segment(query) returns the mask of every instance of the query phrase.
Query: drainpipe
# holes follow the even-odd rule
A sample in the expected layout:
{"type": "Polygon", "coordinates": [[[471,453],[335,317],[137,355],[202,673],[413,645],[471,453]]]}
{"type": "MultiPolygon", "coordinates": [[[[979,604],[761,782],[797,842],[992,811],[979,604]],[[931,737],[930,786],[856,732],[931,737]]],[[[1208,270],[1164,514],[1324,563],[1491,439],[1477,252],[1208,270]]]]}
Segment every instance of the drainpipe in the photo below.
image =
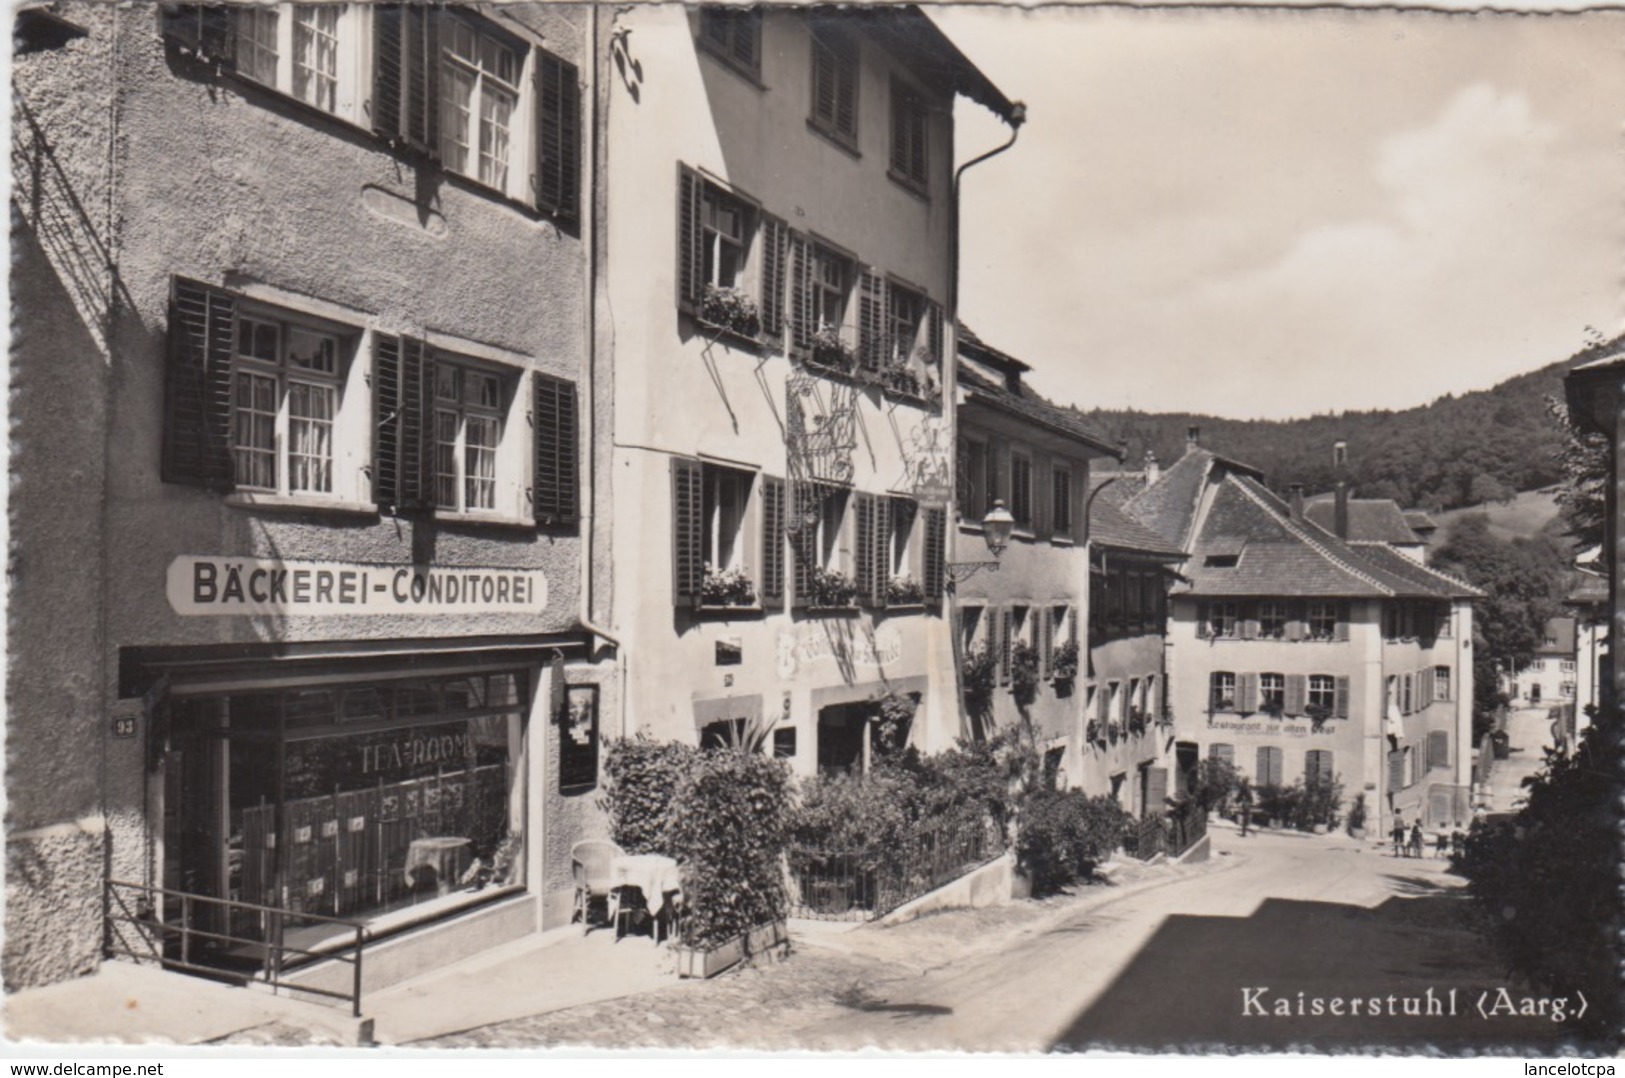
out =
{"type": "MultiPolygon", "coordinates": [[[[1006,142],[960,165],[953,174],[950,221],[950,260],[942,377],[942,396],[945,414],[948,418],[949,451],[957,459],[957,403],[958,313],[960,257],[960,189],[962,176],[971,168],[1013,147],[1025,118],[1025,105],[1016,101],[1007,122],[1011,130],[1006,142]]],[[[963,679],[963,659],[959,637],[954,628],[958,623],[957,588],[947,588],[946,612],[951,641],[954,681],[960,717],[967,715],[963,679]]],[[[957,470],[955,465],[952,471],[953,481],[945,516],[946,537],[944,563],[957,561],[959,553],[957,470]]]]}
{"type": "Polygon", "coordinates": [[[596,305],[599,281],[597,200],[602,186],[597,180],[600,174],[600,117],[598,65],[599,8],[592,8],[589,18],[587,52],[591,62],[581,65],[590,82],[585,91],[591,109],[587,124],[588,150],[592,181],[581,185],[584,192],[582,231],[588,291],[583,307],[585,354],[580,379],[584,415],[582,457],[582,474],[588,477],[581,508],[578,624],[595,638],[589,644],[589,662],[600,638],[615,648],[621,665],[620,706],[620,732],[623,739],[628,733],[629,656],[618,635],[592,622],[592,564],[594,559],[596,478],[596,398],[594,373],[597,356],[596,305]]]}

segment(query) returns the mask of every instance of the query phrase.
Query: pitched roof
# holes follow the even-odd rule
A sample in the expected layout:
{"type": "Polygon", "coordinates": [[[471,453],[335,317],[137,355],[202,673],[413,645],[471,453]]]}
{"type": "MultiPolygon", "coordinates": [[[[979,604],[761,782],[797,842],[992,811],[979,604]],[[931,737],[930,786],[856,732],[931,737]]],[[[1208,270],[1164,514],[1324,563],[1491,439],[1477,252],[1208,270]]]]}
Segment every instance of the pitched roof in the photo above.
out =
{"type": "Polygon", "coordinates": [[[1183,551],[1128,515],[1121,509],[1103,496],[1094,499],[1089,510],[1089,536],[1092,543],[1121,550],[1178,558],[1183,558],[1183,551]]]}
{"type": "Polygon", "coordinates": [[[1478,594],[1470,587],[1416,563],[1383,543],[1345,543],[1310,520],[1293,520],[1288,506],[1253,476],[1233,473],[1223,475],[1183,573],[1189,582],[1188,593],[1213,596],[1400,597],[1455,598],[1478,594]]]}
{"type": "MultiPolygon", "coordinates": [[[[1389,499],[1362,499],[1350,498],[1348,502],[1348,540],[1354,542],[1375,542],[1415,544],[1421,541],[1406,519],[1398,504],[1389,499]]],[[[1335,534],[1335,495],[1319,495],[1305,503],[1305,516],[1322,528],[1335,534]]]]}
{"type": "Polygon", "coordinates": [[[1053,404],[1023,384],[1014,392],[981,374],[961,361],[958,376],[959,386],[970,398],[1037,424],[1050,432],[1079,442],[1102,453],[1116,454],[1118,450],[1087,428],[1076,411],[1053,404]]]}
{"type": "Polygon", "coordinates": [[[1565,604],[1578,605],[1606,604],[1610,598],[1607,578],[1599,574],[1585,569],[1577,569],[1569,572],[1569,586],[1565,599],[1565,604]]]}
{"type": "Polygon", "coordinates": [[[1162,472],[1157,483],[1144,488],[1123,503],[1123,509],[1164,539],[1183,549],[1189,549],[1189,531],[1206,477],[1215,458],[1211,452],[1199,449],[1188,452],[1162,472]]]}
{"type": "Polygon", "coordinates": [[[1544,638],[1552,643],[1543,643],[1535,649],[1537,654],[1572,656],[1575,650],[1576,640],[1576,619],[1571,616],[1559,616],[1548,619],[1544,628],[1544,638]]]}

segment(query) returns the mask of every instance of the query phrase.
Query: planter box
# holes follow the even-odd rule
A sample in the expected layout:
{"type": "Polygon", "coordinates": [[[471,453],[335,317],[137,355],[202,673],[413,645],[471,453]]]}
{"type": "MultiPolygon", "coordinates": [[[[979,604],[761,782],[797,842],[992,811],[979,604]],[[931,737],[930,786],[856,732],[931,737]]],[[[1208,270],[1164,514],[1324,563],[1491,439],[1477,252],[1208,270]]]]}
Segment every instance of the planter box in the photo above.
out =
{"type": "Polygon", "coordinates": [[[700,950],[684,947],[676,948],[679,977],[686,978],[709,978],[730,968],[750,956],[788,945],[787,923],[782,920],[755,927],[744,934],[709,950],[700,950]]]}

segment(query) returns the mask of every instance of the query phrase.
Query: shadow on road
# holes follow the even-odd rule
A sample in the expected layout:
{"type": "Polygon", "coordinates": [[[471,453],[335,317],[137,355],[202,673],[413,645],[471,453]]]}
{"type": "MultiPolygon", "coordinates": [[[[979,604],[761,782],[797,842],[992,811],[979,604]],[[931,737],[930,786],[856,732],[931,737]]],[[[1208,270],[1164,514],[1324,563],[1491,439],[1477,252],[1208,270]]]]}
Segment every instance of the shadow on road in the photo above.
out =
{"type": "Polygon", "coordinates": [[[1506,981],[1478,935],[1467,928],[1465,895],[1422,878],[1401,876],[1392,880],[1408,897],[1391,897],[1375,909],[1332,902],[1266,898],[1249,917],[1174,915],[1167,918],[1133,960],[1094,1003],[1079,1014],[1052,1047],[1060,1050],[1088,1048],[1218,1050],[1226,1047],[1265,1050],[1349,1051],[1377,1047],[1460,1054],[1511,1051],[1551,1053],[1565,1046],[1586,1050],[1573,1026],[1544,1018],[1498,1015],[1486,1020],[1475,1008],[1482,994],[1506,985],[1518,999],[1524,992],[1506,981]]]}
{"type": "Polygon", "coordinates": [[[900,1016],[938,1016],[952,1014],[953,1008],[941,1005],[921,1003],[892,1003],[873,995],[861,985],[854,984],[834,995],[833,1001],[840,1006],[867,1013],[891,1013],[900,1016]]]}

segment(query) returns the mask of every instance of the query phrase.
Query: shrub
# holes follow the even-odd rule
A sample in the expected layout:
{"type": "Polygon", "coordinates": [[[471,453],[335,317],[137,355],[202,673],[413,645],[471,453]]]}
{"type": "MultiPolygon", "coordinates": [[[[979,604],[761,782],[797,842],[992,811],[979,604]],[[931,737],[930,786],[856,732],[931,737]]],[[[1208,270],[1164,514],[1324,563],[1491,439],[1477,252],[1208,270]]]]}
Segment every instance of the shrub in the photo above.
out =
{"type": "Polygon", "coordinates": [[[875,733],[874,742],[877,752],[884,754],[899,751],[905,746],[910,726],[918,707],[918,701],[915,696],[895,693],[889,693],[878,700],[878,728],[875,733]]]}
{"type": "Polygon", "coordinates": [[[1227,760],[1212,757],[1199,761],[1194,797],[1203,810],[1218,810],[1223,817],[1233,815],[1236,800],[1239,794],[1243,779],[1241,773],[1234,764],[1227,760]]]}
{"type": "Polygon", "coordinates": [[[685,902],[690,910],[685,926],[685,942],[698,948],[720,945],[758,925],[784,919],[789,909],[781,864],[790,832],[790,771],[785,761],[752,753],[723,750],[696,754],[677,789],[666,831],[671,853],[682,865],[685,902]]]}
{"type": "Polygon", "coordinates": [[[1256,807],[1260,814],[1272,821],[1278,821],[1284,824],[1294,819],[1301,793],[1297,787],[1270,784],[1255,787],[1256,807]]]}
{"type": "Polygon", "coordinates": [[[1111,797],[1088,797],[1080,790],[1034,792],[1023,803],[1017,846],[1018,863],[1032,881],[1034,895],[1048,893],[1076,879],[1085,878],[1116,848],[1131,817],[1111,797]]]}
{"type": "Polygon", "coordinates": [[[1010,677],[1012,694],[1017,704],[1024,706],[1030,705],[1036,697],[1039,680],[1039,657],[1035,648],[1023,641],[1016,641],[1011,648],[1010,677]]]}
{"type": "Polygon", "coordinates": [[[1356,797],[1350,808],[1347,819],[1347,827],[1350,834],[1365,828],[1367,812],[1365,800],[1365,795],[1362,791],[1356,797]]]}
{"type": "Polygon", "coordinates": [[[696,748],[676,742],[656,742],[640,734],[635,738],[609,742],[605,757],[606,788],[599,805],[609,817],[612,839],[629,853],[671,853],[665,833],[678,787],[700,754],[696,748]]]}
{"type": "Polygon", "coordinates": [[[1292,800],[1289,820],[1292,825],[1301,830],[1312,830],[1315,825],[1322,824],[1332,829],[1337,823],[1337,811],[1342,801],[1343,785],[1335,776],[1328,778],[1313,776],[1301,779],[1291,788],[1292,800]]]}

